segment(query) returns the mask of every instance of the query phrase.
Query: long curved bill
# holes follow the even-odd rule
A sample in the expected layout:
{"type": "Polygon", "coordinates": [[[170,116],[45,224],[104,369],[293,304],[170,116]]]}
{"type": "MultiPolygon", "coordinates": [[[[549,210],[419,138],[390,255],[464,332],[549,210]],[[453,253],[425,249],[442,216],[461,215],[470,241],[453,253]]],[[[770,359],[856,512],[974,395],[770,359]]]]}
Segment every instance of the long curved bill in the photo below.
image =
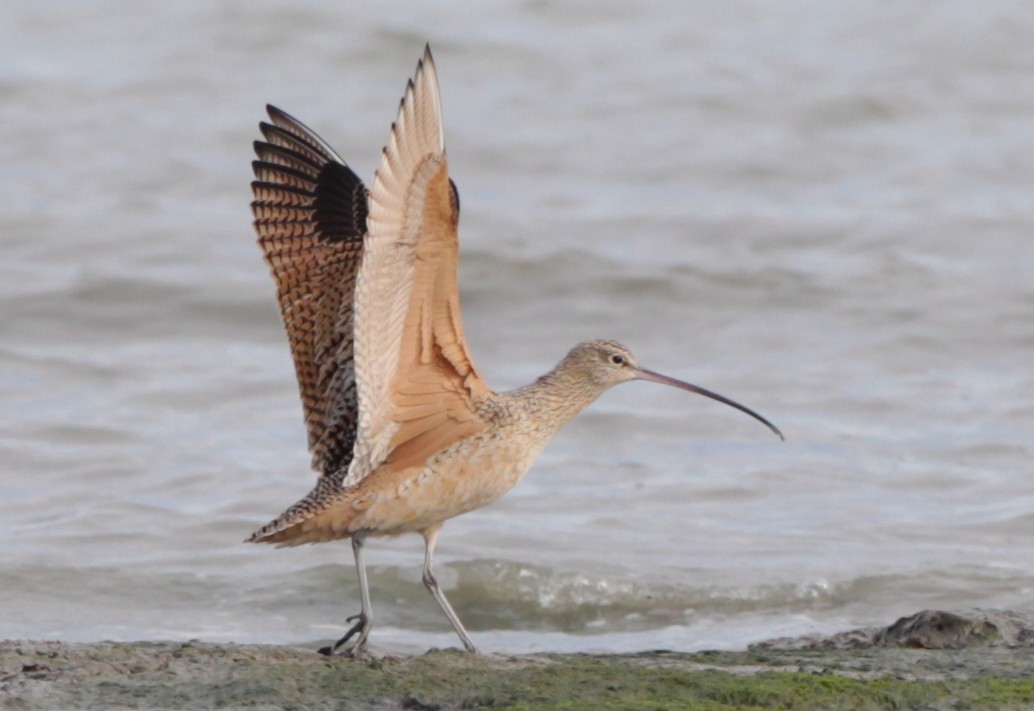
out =
{"type": "Polygon", "coordinates": [[[711,391],[646,369],[638,369],[637,379],[654,382],[675,387],[713,399],[739,410],[756,419],[765,425],[785,442],[785,438],[778,428],[765,418],[756,412],[738,403],[711,391]]]}

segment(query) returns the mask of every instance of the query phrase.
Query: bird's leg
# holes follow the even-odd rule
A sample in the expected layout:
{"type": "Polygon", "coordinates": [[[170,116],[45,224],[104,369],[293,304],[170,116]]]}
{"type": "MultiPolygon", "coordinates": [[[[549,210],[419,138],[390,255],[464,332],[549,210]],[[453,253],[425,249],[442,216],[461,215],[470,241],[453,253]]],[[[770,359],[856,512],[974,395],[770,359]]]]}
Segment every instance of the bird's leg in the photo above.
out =
{"type": "Polygon", "coordinates": [[[362,548],[365,538],[365,533],[358,532],[352,535],[352,544],[360,590],[361,602],[361,612],[348,618],[348,622],[355,621],[355,623],[342,638],[337,641],[332,647],[322,647],[319,652],[327,656],[333,655],[338,649],[358,633],[358,637],[348,653],[353,656],[360,654],[364,649],[373,624],[373,617],[369,594],[367,576],[362,554],[362,548]]]}
{"type": "Polygon", "coordinates": [[[468,652],[476,654],[477,650],[458,617],[440,589],[432,571],[432,557],[438,533],[440,532],[442,524],[438,523],[421,532],[425,540],[425,556],[422,579],[424,584],[444,612],[460,638],[468,652]]]}

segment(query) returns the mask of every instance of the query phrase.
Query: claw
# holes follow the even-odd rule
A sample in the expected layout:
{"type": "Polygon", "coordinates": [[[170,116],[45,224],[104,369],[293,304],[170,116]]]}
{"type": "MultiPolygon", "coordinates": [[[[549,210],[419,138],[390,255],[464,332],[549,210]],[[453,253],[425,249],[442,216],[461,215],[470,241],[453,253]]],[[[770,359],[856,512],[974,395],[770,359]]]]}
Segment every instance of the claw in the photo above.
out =
{"type": "Polygon", "coordinates": [[[335,654],[338,649],[349,641],[354,636],[358,633],[362,633],[360,637],[348,652],[348,656],[356,656],[362,651],[365,646],[368,623],[366,616],[362,613],[358,613],[347,618],[345,622],[351,622],[355,620],[356,622],[346,633],[346,634],[333,645],[320,648],[319,653],[325,656],[331,656],[335,654]]]}

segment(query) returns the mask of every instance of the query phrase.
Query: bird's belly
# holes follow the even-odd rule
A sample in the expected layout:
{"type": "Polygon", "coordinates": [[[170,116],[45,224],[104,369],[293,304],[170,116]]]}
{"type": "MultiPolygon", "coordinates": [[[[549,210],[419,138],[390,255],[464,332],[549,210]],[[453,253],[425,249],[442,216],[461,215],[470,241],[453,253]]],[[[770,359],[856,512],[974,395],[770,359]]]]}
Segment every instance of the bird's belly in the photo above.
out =
{"type": "MultiPolygon", "coordinates": [[[[364,498],[364,511],[352,522],[351,529],[391,535],[408,531],[420,531],[434,524],[484,506],[506,493],[522,478],[540,452],[542,447],[520,446],[497,437],[475,437],[458,443],[435,456],[423,467],[416,467],[386,475],[382,484],[364,498]]],[[[369,480],[372,485],[377,477],[376,471],[369,480]]]]}

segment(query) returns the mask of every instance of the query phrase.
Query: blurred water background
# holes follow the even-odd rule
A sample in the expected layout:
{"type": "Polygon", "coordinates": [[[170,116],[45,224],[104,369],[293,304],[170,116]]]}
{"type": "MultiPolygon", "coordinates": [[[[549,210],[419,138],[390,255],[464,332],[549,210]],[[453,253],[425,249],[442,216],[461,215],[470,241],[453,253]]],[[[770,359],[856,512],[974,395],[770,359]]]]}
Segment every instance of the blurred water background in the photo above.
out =
{"type": "MultiPolygon", "coordinates": [[[[583,337],[611,337],[630,344],[645,366],[709,387],[759,410],[785,430],[785,445],[748,417],[705,399],[639,382],[614,389],[560,434],[525,480],[502,501],[446,524],[437,553],[439,578],[475,640],[486,651],[736,648],[768,637],[883,623],[925,607],[1034,607],[1034,196],[1034,10],[1023,2],[564,2],[179,2],[9,0],[0,5],[0,245],[0,637],[77,640],[169,639],[314,644],[338,637],[359,602],[348,542],[281,551],[240,542],[311,487],[300,406],[271,284],[250,227],[251,144],[269,101],[312,125],[369,183],[407,78],[430,40],[442,83],[450,166],[463,198],[461,277],[467,334],[487,382],[500,391],[533,380],[583,337]]],[[[421,541],[416,536],[368,545],[378,650],[415,651],[459,643],[420,581],[421,541]]]]}

